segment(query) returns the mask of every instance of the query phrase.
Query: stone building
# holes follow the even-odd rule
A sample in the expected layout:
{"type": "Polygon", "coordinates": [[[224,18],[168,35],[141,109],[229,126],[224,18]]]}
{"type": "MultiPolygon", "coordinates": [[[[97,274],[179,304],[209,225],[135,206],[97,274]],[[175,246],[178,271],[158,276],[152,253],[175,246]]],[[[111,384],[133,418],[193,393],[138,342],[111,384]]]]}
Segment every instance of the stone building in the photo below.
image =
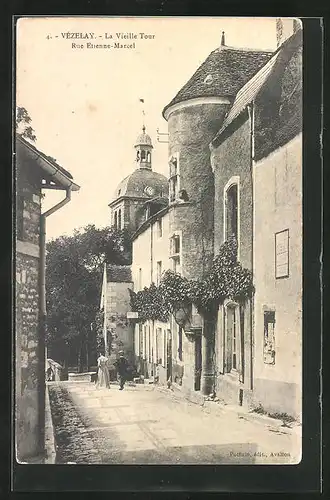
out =
{"type": "Polygon", "coordinates": [[[297,20],[281,19],[276,22],[278,47],[274,52],[226,47],[223,34],[220,47],[214,50],[162,112],[168,122],[169,142],[169,202],[166,208],[157,207],[138,222],[133,238],[132,278],[135,292],[159,281],[160,272],[170,269],[189,279],[204,278],[223,244],[234,236],[237,243],[237,257],[243,268],[252,274],[255,294],[244,301],[224,300],[213,316],[200,314],[192,304],[186,323],[179,325],[171,315],[168,322],[145,321],[135,323],[134,346],[136,359],[140,359],[143,373],[163,383],[168,378],[194,400],[214,392],[229,404],[260,406],[266,411],[299,416],[301,400],[301,167],[301,55],[302,33],[297,20]]]}
{"type": "Polygon", "coordinates": [[[151,138],[146,132],[145,126],[143,126],[142,133],[138,135],[134,146],[136,154],[135,159],[135,170],[121,181],[114,191],[113,198],[109,205],[111,225],[119,229],[126,229],[133,231],[145,220],[156,211],[166,206],[168,195],[168,183],[166,177],[153,170],[152,151],[153,147],[151,138]]]}
{"type": "MultiPolygon", "coordinates": [[[[145,221],[134,233],[132,239],[132,249],[133,253],[132,274],[134,293],[150,286],[151,283],[159,284],[163,271],[171,267],[171,263],[169,251],[170,242],[169,237],[169,230],[168,207],[165,207],[145,221]]],[[[172,346],[173,320],[167,322],[155,321],[137,322],[135,325],[134,338],[135,360],[141,374],[148,378],[155,378],[164,385],[172,374],[170,369],[173,363],[175,371],[177,361],[176,350],[176,345],[172,346]]]]}
{"type": "Polygon", "coordinates": [[[129,289],[133,289],[131,266],[104,264],[104,271],[101,297],[100,310],[103,311],[103,326],[104,338],[109,345],[105,344],[105,349],[108,355],[109,353],[110,369],[114,370],[113,364],[118,354],[118,350],[124,350],[128,360],[132,363],[134,362],[133,343],[133,327],[127,319],[127,314],[130,310],[130,300],[129,289]],[[109,338],[106,337],[108,331],[109,333],[109,338]]]}
{"type": "MultiPolygon", "coordinates": [[[[214,205],[218,195],[215,191],[214,175],[212,169],[209,144],[218,132],[239,90],[271,57],[271,52],[229,47],[225,45],[225,39],[223,34],[220,46],[213,51],[163,111],[164,118],[168,121],[169,143],[169,192],[170,196],[169,215],[169,226],[170,238],[178,237],[180,241],[181,265],[181,274],[187,278],[202,278],[211,266],[214,255],[214,205]],[[180,199],[183,190],[185,194],[185,200],[180,199]]],[[[214,369],[213,365],[214,335],[213,327],[204,321],[199,334],[193,338],[184,336],[184,363],[183,388],[189,392],[200,389],[205,395],[213,390],[214,369]]]]}
{"type": "Polygon", "coordinates": [[[42,459],[44,452],[45,382],[45,318],[46,312],[45,289],[45,232],[46,218],[70,201],[72,191],[76,191],[80,188],[74,182],[70,173],[61,167],[51,158],[41,152],[18,134],[16,144],[16,248],[15,269],[16,273],[15,330],[15,435],[16,457],[19,462],[28,462],[42,459]],[[66,196],[62,201],[46,212],[41,211],[43,189],[56,189],[66,191],[66,196]]]}
{"type": "MultiPolygon", "coordinates": [[[[146,129],[143,124],[142,134],[139,134],[135,142],[135,170],[128,176],[121,181],[115,190],[113,198],[109,205],[111,225],[120,230],[128,230],[132,235],[139,227],[145,227],[144,223],[160,211],[166,209],[168,202],[168,182],[166,177],[153,170],[152,152],[153,148],[151,137],[146,133],[146,129]]],[[[124,266],[104,265],[104,276],[101,297],[101,309],[105,310],[104,321],[104,332],[109,329],[118,341],[113,345],[110,354],[110,365],[118,354],[119,346],[123,349],[132,365],[137,361],[133,346],[134,325],[127,320],[127,314],[130,310],[129,290],[134,288],[132,280],[130,266],[124,266]]],[[[149,248],[145,248],[144,256],[148,255],[149,248]]],[[[144,265],[144,276],[147,277],[147,272],[144,265]]],[[[138,287],[138,281],[134,287],[138,287]]]]}
{"type": "MultiPolygon", "coordinates": [[[[286,39],[260,71],[241,88],[220,130],[211,143],[211,159],[214,171],[215,192],[214,229],[215,252],[233,231],[238,241],[238,258],[242,265],[253,272],[255,291],[254,298],[243,305],[227,301],[220,307],[215,338],[216,368],[216,389],[218,396],[230,403],[260,405],[269,411],[281,411],[296,415],[301,385],[296,382],[301,374],[301,323],[299,319],[301,312],[301,182],[301,106],[300,97],[302,82],[300,53],[302,41],[301,29],[286,39]],[[288,240],[275,244],[275,239],[287,237],[289,228],[293,236],[290,243],[294,257],[293,274],[289,277],[282,274],[276,279],[276,244],[288,249],[288,240]],[[278,336],[276,368],[274,358],[274,338],[275,310],[278,336]],[[291,332],[290,339],[282,333],[287,329],[291,332]],[[287,283],[280,279],[286,277],[287,283]]],[[[285,255],[280,253],[278,258],[280,269],[285,255]]]]}

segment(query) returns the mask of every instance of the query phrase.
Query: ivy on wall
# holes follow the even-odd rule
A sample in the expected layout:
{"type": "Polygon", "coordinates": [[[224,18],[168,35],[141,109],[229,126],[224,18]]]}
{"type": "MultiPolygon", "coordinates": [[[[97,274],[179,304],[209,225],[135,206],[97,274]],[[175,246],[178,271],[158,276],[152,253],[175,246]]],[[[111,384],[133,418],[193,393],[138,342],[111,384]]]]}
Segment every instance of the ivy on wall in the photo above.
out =
{"type": "Polygon", "coordinates": [[[139,323],[148,320],[157,320],[166,322],[170,314],[182,306],[195,305],[201,314],[213,313],[225,299],[231,299],[240,303],[244,302],[253,295],[254,289],[251,271],[243,267],[237,260],[237,243],[235,238],[230,238],[221,247],[219,253],[214,259],[210,270],[202,280],[190,280],[169,270],[164,273],[158,288],[153,284],[136,293],[130,290],[131,304],[132,310],[139,313],[139,323]]]}

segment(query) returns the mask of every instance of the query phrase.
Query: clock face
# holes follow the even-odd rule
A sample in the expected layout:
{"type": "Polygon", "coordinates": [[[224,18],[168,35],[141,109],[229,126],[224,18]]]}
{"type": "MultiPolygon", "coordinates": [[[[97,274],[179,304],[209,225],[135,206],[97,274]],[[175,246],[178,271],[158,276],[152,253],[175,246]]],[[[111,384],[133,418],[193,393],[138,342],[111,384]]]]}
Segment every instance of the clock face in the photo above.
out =
{"type": "Polygon", "coordinates": [[[147,186],[146,188],[145,186],[145,192],[148,196],[152,196],[154,194],[154,190],[151,186],[147,186]]]}

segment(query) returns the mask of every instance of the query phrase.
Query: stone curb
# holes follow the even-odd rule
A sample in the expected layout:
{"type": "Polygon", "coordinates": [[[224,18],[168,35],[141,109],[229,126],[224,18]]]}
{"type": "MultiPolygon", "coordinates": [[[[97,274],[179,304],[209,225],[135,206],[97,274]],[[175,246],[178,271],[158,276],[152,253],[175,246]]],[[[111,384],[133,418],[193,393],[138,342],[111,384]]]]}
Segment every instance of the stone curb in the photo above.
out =
{"type": "Polygon", "coordinates": [[[192,401],[190,395],[185,394],[183,390],[173,384],[172,385],[170,390],[165,387],[158,386],[157,389],[168,395],[176,395],[190,402],[198,404],[205,409],[215,413],[218,411],[222,413],[225,411],[231,412],[238,416],[247,420],[254,421],[264,425],[268,425],[274,428],[282,428],[284,433],[293,433],[291,432],[299,433],[301,430],[301,425],[293,422],[292,426],[282,426],[283,422],[281,420],[251,412],[251,411],[242,409],[241,407],[237,407],[233,405],[226,405],[220,402],[206,401],[201,402],[202,395],[197,401],[192,401]]]}
{"type": "Polygon", "coordinates": [[[56,458],[56,449],[54,433],[54,429],[51,412],[49,397],[48,385],[46,383],[45,394],[45,455],[44,464],[55,464],[56,458]]]}

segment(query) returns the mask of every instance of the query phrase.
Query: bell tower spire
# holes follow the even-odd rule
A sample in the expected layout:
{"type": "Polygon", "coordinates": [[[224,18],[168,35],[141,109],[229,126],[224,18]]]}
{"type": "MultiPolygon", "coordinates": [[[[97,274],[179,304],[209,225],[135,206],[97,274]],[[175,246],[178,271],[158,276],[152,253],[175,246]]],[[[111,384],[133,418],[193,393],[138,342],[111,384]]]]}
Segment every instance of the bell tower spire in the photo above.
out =
{"type": "Polygon", "coordinates": [[[136,151],[136,158],[137,168],[144,169],[152,170],[152,151],[153,147],[152,142],[150,136],[146,132],[146,128],[144,122],[142,128],[142,133],[137,138],[134,146],[136,151]]]}

